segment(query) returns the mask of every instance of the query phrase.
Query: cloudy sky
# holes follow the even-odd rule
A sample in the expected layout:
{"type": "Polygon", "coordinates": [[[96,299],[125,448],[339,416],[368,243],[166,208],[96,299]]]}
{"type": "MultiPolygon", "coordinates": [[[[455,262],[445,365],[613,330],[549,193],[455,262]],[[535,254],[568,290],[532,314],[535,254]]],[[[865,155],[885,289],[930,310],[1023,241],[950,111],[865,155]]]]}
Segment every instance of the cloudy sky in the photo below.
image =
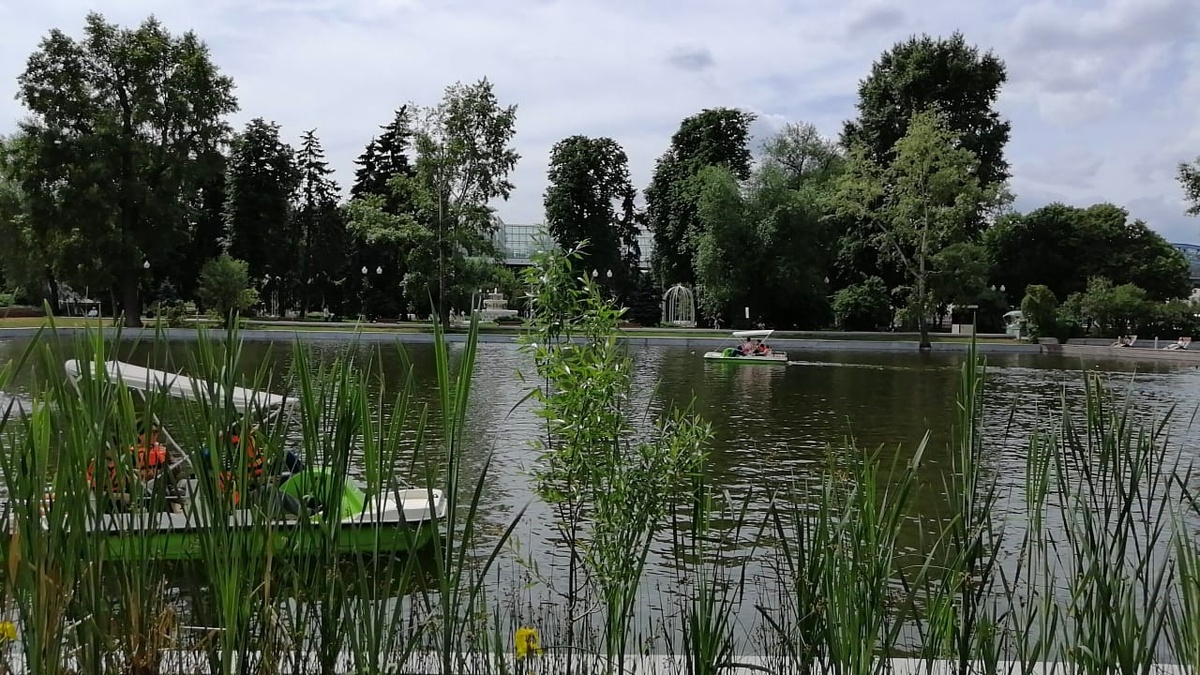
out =
{"type": "MultiPolygon", "coordinates": [[[[1009,64],[1009,80],[998,106],[1014,127],[1007,153],[1014,170],[1012,185],[1022,211],[1056,200],[1082,205],[1108,200],[1125,206],[1171,240],[1200,242],[1200,219],[1186,217],[1174,167],[1200,153],[1200,0],[720,0],[171,0],[0,0],[0,91],[15,92],[16,79],[40,39],[54,26],[78,36],[89,8],[121,24],[136,24],[153,12],[175,32],[193,29],[210,45],[216,63],[235,80],[241,108],[236,124],[258,116],[279,122],[290,140],[315,127],[345,188],[351,180],[352,160],[400,103],[434,104],[447,84],[490,77],[502,102],[518,104],[516,193],[497,210],[510,223],[540,222],[548,151],[556,140],[575,133],[612,136],[627,149],[636,186],[643,188],[681,118],[710,106],[733,106],[757,112],[759,137],[789,121],[810,121],[832,136],[854,112],[856,86],[882,51],[915,32],[946,35],[959,28],[972,43],[994,51],[1009,64]]],[[[0,134],[11,130],[23,109],[8,93],[0,97],[0,134]]]]}

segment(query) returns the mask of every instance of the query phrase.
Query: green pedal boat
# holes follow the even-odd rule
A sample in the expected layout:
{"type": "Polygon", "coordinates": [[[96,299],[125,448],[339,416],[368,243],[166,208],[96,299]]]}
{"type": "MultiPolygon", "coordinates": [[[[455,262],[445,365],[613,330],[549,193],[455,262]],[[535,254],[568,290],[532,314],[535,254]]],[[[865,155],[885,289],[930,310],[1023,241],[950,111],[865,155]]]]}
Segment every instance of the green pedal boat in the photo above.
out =
{"type": "Polygon", "coordinates": [[[734,331],[732,335],[737,344],[718,351],[711,351],[704,354],[703,359],[710,361],[744,364],[787,365],[788,361],[786,352],[775,351],[768,346],[766,341],[774,331],[770,330],[750,330],[746,331],[734,331]]]}
{"type": "MultiPolygon", "coordinates": [[[[237,429],[231,430],[224,463],[211,457],[207,449],[185,453],[156,418],[131,450],[136,458],[118,463],[137,465],[134,471],[121,473],[121,484],[117,488],[117,463],[110,459],[107,472],[90,467],[92,512],[86,516],[87,530],[103,537],[106,554],[112,560],[191,560],[239,549],[249,555],[327,553],[380,555],[412,552],[433,541],[448,507],[443,490],[401,486],[369,494],[363,484],[341,471],[323,467],[306,468],[291,450],[268,465],[264,458],[269,452],[256,450],[253,430],[239,440],[237,429]],[[227,456],[242,454],[249,458],[229,463],[227,456]]],[[[252,414],[264,423],[289,412],[292,403],[283,396],[236,387],[227,393],[207,382],[112,360],[96,367],[72,359],[66,363],[67,374],[76,382],[80,377],[103,378],[143,395],[154,390],[178,400],[232,402],[239,414],[238,428],[247,428],[252,414]]],[[[54,505],[51,501],[46,517],[53,517],[54,505]]]]}

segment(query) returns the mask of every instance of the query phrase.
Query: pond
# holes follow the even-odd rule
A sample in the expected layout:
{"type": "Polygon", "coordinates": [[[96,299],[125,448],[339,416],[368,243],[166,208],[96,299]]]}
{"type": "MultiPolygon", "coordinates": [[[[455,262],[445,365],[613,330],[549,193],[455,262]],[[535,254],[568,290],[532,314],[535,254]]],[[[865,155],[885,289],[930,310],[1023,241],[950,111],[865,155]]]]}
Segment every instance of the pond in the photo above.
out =
{"type": "MultiPolygon", "coordinates": [[[[951,460],[948,444],[956,417],[955,400],[964,354],[792,350],[789,355],[800,362],[784,367],[753,367],[704,362],[696,351],[671,347],[639,347],[635,352],[637,394],[633,408],[651,418],[671,406],[692,406],[713,428],[708,477],[714,487],[736,501],[749,498],[750,521],[764,520],[768,495],[803,505],[808,496],[793,489],[797,478],[821,474],[830,456],[847,455],[851,437],[859,448],[880,449],[884,456],[908,457],[929,432],[906,549],[918,550],[920,537],[931,535],[944,505],[943,480],[951,460]]],[[[1200,433],[1191,422],[1200,399],[1200,368],[1163,363],[1135,364],[1125,361],[1090,361],[1034,354],[988,355],[982,461],[988,476],[998,480],[1000,513],[1019,514],[1029,435],[1038,424],[1048,424],[1062,401],[1078,401],[1084,390],[1083,370],[1105,374],[1123,396],[1135,417],[1151,421],[1173,407],[1171,450],[1186,461],[1198,453],[1200,433]]],[[[528,584],[526,566],[515,562],[517,558],[535,561],[548,577],[563,552],[549,509],[534,498],[529,475],[538,455],[532,443],[543,430],[525,397],[529,386],[517,373],[535,377],[531,363],[514,344],[480,343],[467,422],[469,472],[475,477],[490,453],[492,467],[484,480],[483,513],[490,532],[499,532],[521,508],[528,506],[524,520],[516,529],[517,551],[506,554],[492,589],[501,594],[521,593],[520,605],[535,606],[543,594],[528,584]]],[[[643,593],[643,603],[661,603],[679,583],[675,560],[665,539],[655,547],[643,593]]],[[[247,370],[264,363],[282,381],[293,358],[291,342],[246,342],[243,350],[247,370]]],[[[425,343],[402,346],[414,365],[418,397],[434,406],[433,347],[425,343]]],[[[164,357],[181,364],[191,343],[171,343],[171,353],[152,355],[146,346],[126,346],[120,358],[150,366],[164,357]]],[[[396,388],[403,373],[401,356],[390,346],[381,349],[383,375],[396,388]]],[[[752,575],[766,575],[755,552],[747,548],[728,558],[752,575]]],[[[27,342],[0,339],[0,363],[18,354],[27,342]]],[[[753,589],[738,614],[745,631],[755,620],[753,589]]],[[[306,345],[316,355],[333,353],[338,345],[306,345]]],[[[461,345],[455,344],[451,356],[461,355],[461,345]]]]}

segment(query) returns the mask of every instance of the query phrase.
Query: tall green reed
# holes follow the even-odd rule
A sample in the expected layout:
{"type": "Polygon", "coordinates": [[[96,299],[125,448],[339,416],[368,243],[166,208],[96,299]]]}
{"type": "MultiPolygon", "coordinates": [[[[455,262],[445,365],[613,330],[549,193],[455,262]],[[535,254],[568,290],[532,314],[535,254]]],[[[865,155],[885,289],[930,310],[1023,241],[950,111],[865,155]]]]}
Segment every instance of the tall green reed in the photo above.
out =
{"type": "Polygon", "coordinates": [[[626,652],[639,591],[654,538],[664,524],[672,502],[685,495],[704,468],[704,447],[712,433],[695,415],[673,415],[657,421],[649,438],[640,439],[630,419],[632,361],[616,338],[623,310],[617,308],[587,276],[575,271],[586,243],[571,251],[538,253],[524,275],[530,289],[531,320],[520,338],[522,351],[533,359],[541,384],[529,393],[546,428],[544,439],[536,443],[540,461],[534,477],[536,493],[555,510],[557,527],[569,550],[566,629],[566,641],[574,649],[580,602],[590,586],[598,591],[606,669],[619,669],[626,652]]]}

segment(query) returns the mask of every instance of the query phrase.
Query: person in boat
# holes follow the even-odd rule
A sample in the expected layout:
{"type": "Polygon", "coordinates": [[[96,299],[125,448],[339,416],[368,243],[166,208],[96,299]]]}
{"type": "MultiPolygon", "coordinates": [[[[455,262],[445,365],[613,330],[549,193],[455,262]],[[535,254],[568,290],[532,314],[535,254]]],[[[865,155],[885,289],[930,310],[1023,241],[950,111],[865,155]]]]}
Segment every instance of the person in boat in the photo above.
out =
{"type": "Polygon", "coordinates": [[[100,500],[101,507],[109,511],[121,512],[129,510],[134,495],[140,492],[143,499],[152,500],[156,497],[165,498],[173,482],[169,478],[169,456],[165,447],[158,439],[158,427],[139,418],[137,425],[138,431],[137,441],[127,448],[127,456],[123,461],[119,456],[123,444],[115,433],[105,448],[106,465],[103,478],[98,475],[95,459],[88,464],[87,477],[90,487],[100,495],[106,495],[107,499],[100,500]]]}
{"type": "Polygon", "coordinates": [[[747,356],[755,354],[755,344],[751,339],[747,339],[742,344],[735,348],[734,352],[734,356],[747,356]]]}
{"type": "MultiPolygon", "coordinates": [[[[271,509],[281,509],[286,513],[300,514],[302,510],[299,500],[276,489],[278,478],[300,472],[304,467],[302,460],[291,450],[287,450],[268,468],[266,448],[254,427],[243,435],[240,423],[234,423],[226,433],[221,435],[225,451],[220,458],[220,469],[216,477],[217,488],[220,493],[230,495],[234,508],[254,504],[271,509]],[[241,474],[238,453],[243,447],[246,454],[244,481],[241,474]]],[[[207,448],[203,451],[205,467],[211,466],[207,448]]]]}

